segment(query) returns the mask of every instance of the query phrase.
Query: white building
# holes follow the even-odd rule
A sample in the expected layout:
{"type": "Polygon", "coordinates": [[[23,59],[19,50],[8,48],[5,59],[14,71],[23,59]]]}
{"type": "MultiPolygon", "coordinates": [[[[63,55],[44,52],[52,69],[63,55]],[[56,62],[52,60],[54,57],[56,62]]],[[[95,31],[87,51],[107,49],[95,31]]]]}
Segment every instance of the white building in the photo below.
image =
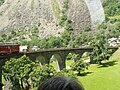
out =
{"type": "Polygon", "coordinates": [[[113,46],[113,47],[118,45],[119,43],[120,45],[120,35],[119,38],[113,38],[115,37],[108,39],[109,46],[113,46]]]}
{"type": "Polygon", "coordinates": [[[24,46],[20,46],[20,52],[27,52],[28,48],[28,46],[26,45],[24,46]]]}
{"type": "Polygon", "coordinates": [[[38,46],[34,46],[30,49],[32,49],[32,51],[38,51],[39,50],[38,46]]]}

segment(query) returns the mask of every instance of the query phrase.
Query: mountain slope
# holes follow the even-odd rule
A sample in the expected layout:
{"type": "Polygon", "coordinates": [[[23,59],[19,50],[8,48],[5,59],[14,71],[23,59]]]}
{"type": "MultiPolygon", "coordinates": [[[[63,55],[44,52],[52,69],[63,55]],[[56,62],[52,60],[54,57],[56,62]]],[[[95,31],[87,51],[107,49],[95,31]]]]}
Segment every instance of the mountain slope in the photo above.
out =
{"type": "MultiPolygon", "coordinates": [[[[34,26],[35,26],[38,28],[39,32],[39,37],[43,38],[46,37],[52,36],[54,35],[58,36],[60,33],[64,32],[64,27],[61,27],[59,24],[59,22],[62,12],[64,9],[65,2],[63,1],[68,1],[67,18],[70,18],[72,22],[73,31],[74,30],[81,30],[85,28],[86,26],[90,26],[93,20],[91,20],[91,16],[90,12],[91,12],[88,5],[84,0],[5,0],[5,2],[0,7],[0,34],[9,34],[9,32],[13,30],[17,30],[21,31],[24,30],[28,30],[34,26]]],[[[101,8],[100,6],[98,9],[101,8]]],[[[94,15],[96,16],[95,12],[94,15]]],[[[97,3],[100,4],[100,2],[97,3]]],[[[100,12],[99,12],[97,13],[102,13],[100,12]]]]}

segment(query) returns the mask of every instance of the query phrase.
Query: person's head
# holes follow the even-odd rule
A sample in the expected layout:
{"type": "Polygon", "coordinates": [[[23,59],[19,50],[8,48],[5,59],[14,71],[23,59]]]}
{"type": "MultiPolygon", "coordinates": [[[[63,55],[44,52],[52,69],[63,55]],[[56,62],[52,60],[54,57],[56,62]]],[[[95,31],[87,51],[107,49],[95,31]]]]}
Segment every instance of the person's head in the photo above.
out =
{"type": "Polygon", "coordinates": [[[76,80],[72,78],[68,78],[63,76],[55,76],[57,77],[53,77],[43,82],[38,88],[38,90],[84,90],[83,86],[76,80]]]}

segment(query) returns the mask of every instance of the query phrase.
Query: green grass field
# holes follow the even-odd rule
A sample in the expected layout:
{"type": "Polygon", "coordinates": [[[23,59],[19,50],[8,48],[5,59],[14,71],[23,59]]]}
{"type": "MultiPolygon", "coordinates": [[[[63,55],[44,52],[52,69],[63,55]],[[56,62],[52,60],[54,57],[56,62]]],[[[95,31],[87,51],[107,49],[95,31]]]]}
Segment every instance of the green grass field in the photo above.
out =
{"type": "Polygon", "coordinates": [[[78,76],[79,81],[82,83],[85,88],[85,90],[120,90],[120,49],[116,51],[110,59],[110,61],[106,63],[103,64],[103,66],[94,65],[90,65],[89,70],[86,70],[84,76],[78,76]]]}
{"type": "MultiPolygon", "coordinates": [[[[85,90],[120,90],[120,47],[111,57],[109,61],[100,66],[99,66],[96,64],[91,64],[88,70],[85,70],[85,74],[84,72],[83,76],[78,76],[78,80],[82,83],[85,88],[85,90]]],[[[66,61],[66,66],[70,66],[73,62],[71,59],[70,61],[66,61]]],[[[50,63],[55,67],[56,67],[56,62],[52,62],[54,63],[50,63]]],[[[4,78],[3,81],[4,83],[4,78]]]]}

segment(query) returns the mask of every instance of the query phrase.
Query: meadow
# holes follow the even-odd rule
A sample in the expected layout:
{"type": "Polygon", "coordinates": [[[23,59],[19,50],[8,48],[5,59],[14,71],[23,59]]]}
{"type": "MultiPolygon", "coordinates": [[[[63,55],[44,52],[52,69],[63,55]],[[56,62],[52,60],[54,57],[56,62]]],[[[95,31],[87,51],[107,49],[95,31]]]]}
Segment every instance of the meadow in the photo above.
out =
{"type": "MultiPolygon", "coordinates": [[[[91,64],[88,69],[89,70],[84,70],[86,71],[79,76],[77,76],[78,80],[82,83],[85,89],[86,90],[120,90],[120,47],[110,58],[109,60],[105,62],[101,65],[95,64],[91,64]]],[[[74,62],[71,60],[67,60],[66,63],[66,67],[68,67],[74,62]]],[[[56,67],[55,62],[54,62],[51,64],[55,67],[56,67]]]]}
{"type": "Polygon", "coordinates": [[[82,75],[84,76],[78,76],[79,81],[82,83],[85,88],[85,90],[120,90],[120,49],[119,49],[111,56],[110,60],[105,63],[104,63],[101,65],[91,64],[88,70],[86,70],[84,74],[82,75]]]}

